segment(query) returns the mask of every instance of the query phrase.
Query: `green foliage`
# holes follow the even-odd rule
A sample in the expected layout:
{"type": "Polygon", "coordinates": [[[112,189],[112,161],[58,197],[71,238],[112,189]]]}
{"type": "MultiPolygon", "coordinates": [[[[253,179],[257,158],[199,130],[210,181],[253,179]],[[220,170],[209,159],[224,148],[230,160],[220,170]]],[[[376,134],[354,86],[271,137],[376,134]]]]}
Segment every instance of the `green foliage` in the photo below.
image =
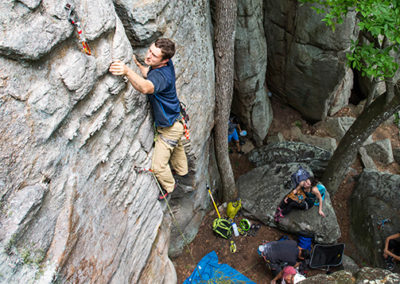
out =
{"type": "Polygon", "coordinates": [[[5,249],[5,252],[9,255],[11,255],[12,251],[12,248],[15,246],[16,242],[16,236],[17,235],[13,234],[10,239],[5,246],[4,251],[5,249]]]}
{"type": "Polygon", "coordinates": [[[394,124],[398,126],[400,129],[400,117],[399,112],[396,112],[394,115],[394,124]]]}
{"type": "Polygon", "coordinates": [[[45,254],[43,250],[41,249],[32,250],[26,247],[20,252],[20,254],[22,259],[25,264],[33,264],[37,266],[42,262],[45,256],[45,254]]]}
{"type": "Polygon", "coordinates": [[[323,21],[335,31],[336,25],[343,23],[345,17],[351,11],[356,11],[358,20],[358,26],[361,32],[369,35],[374,38],[374,42],[370,44],[361,44],[357,41],[352,43],[351,49],[352,53],[347,55],[348,62],[349,66],[362,72],[362,75],[380,79],[393,77],[399,66],[393,57],[390,53],[392,51],[399,52],[400,44],[400,0],[299,0],[303,3],[310,3],[314,5],[312,8],[319,14],[325,14],[323,21]]]}

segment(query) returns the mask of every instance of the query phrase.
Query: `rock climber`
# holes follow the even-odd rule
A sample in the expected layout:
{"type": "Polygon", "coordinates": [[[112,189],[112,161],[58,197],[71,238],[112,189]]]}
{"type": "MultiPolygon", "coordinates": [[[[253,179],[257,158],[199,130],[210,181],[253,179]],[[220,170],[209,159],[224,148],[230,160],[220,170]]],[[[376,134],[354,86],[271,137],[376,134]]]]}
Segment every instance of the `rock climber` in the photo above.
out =
{"type": "Polygon", "coordinates": [[[148,95],[153,111],[155,125],[157,130],[155,146],[152,161],[152,170],[156,177],[162,188],[162,193],[160,192],[158,199],[163,201],[176,187],[176,182],[171,171],[169,162],[179,176],[185,176],[188,172],[187,158],[180,138],[184,135],[184,128],[181,115],[180,103],[177,95],[175,83],[176,80],[174,66],[171,59],[175,53],[175,46],[174,42],[166,38],[160,38],[151,44],[146,54],[144,62],[148,66],[142,65],[133,55],[133,60],[140,70],[142,77],[122,62],[117,60],[112,63],[109,70],[113,75],[125,76],[136,90],[144,94],[148,95]]]}

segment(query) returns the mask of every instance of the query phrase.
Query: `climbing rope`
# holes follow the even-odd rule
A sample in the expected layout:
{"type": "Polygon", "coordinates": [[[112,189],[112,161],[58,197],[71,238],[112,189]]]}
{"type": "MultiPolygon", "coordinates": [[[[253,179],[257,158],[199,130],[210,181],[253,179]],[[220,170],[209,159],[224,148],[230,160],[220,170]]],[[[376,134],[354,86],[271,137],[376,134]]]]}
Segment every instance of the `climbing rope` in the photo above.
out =
{"type": "MultiPolygon", "coordinates": [[[[173,212],[167,198],[165,198],[166,205],[172,218],[173,223],[176,228],[184,241],[184,245],[187,249],[192,260],[195,265],[195,271],[197,270],[201,279],[200,283],[213,284],[221,284],[244,283],[249,283],[245,281],[235,279],[235,277],[240,275],[253,268],[259,264],[258,262],[245,269],[245,270],[234,275],[229,277],[224,275],[222,271],[216,270],[214,272],[214,278],[207,280],[203,280],[200,270],[189,246],[189,243],[179,225],[174,213],[173,212]]],[[[164,194],[162,189],[152,169],[147,169],[134,166],[134,170],[138,173],[151,173],[161,194],[164,194]]],[[[236,250],[236,244],[235,246],[235,252],[236,250]]]]}

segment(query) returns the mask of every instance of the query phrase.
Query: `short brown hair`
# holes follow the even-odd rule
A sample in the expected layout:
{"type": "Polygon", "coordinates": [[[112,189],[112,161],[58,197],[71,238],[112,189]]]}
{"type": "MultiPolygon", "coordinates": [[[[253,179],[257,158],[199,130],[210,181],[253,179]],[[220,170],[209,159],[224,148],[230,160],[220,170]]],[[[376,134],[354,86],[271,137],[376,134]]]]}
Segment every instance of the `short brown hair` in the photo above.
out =
{"type": "Polygon", "coordinates": [[[161,49],[162,53],[162,59],[169,59],[173,57],[175,53],[175,46],[174,42],[169,39],[165,38],[158,38],[154,43],[156,47],[161,49]]]}

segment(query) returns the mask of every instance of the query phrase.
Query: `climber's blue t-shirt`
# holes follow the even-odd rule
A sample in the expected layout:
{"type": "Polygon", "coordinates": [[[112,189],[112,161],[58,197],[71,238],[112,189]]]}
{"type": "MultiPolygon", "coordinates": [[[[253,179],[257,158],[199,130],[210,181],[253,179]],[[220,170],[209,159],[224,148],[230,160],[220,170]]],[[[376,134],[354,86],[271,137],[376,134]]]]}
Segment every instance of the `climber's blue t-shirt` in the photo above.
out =
{"type": "Polygon", "coordinates": [[[175,84],[176,79],[175,76],[174,66],[171,59],[167,63],[167,65],[156,69],[150,69],[147,75],[147,79],[153,83],[154,87],[154,93],[148,96],[150,100],[153,109],[155,124],[156,126],[167,127],[172,126],[175,121],[179,118],[180,114],[180,104],[177,96],[175,84]]]}

